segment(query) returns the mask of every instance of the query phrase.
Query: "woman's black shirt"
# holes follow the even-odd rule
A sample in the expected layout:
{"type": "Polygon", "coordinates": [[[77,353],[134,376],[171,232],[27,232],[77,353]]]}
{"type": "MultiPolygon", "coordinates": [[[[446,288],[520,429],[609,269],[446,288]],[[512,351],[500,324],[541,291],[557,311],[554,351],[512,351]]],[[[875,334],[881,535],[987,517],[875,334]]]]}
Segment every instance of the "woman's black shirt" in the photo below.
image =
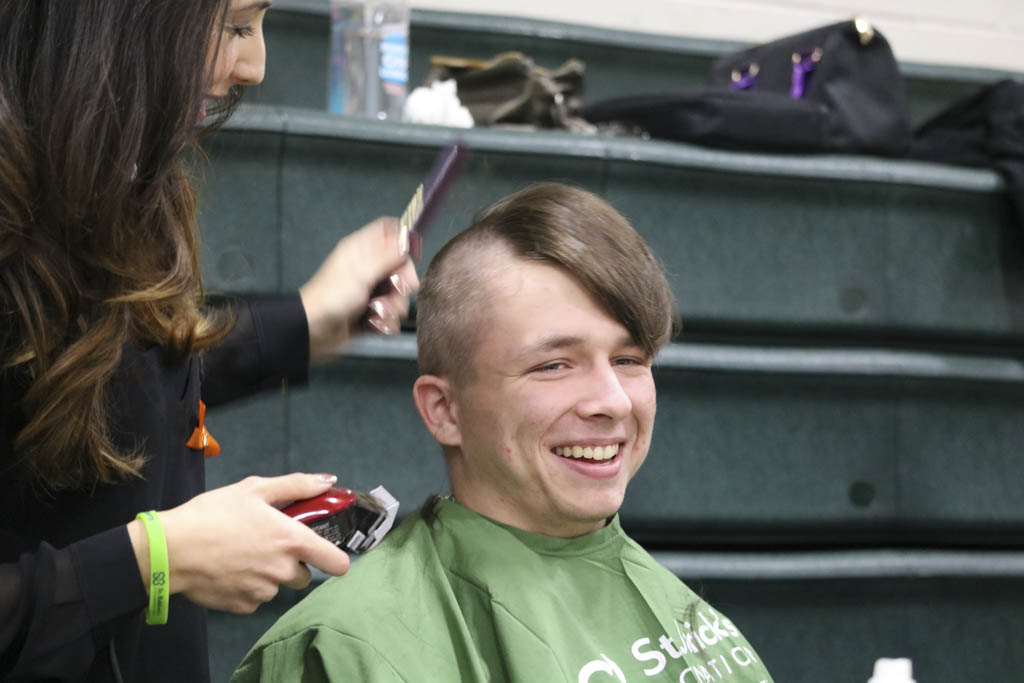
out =
{"type": "MultiPolygon", "coordinates": [[[[0,375],[0,680],[177,681],[209,681],[205,610],[180,595],[172,596],[167,625],[145,626],[143,614],[148,601],[125,526],[140,511],[173,508],[205,490],[204,455],[185,444],[198,423],[199,397],[210,407],[286,383],[304,383],[307,378],[309,343],[305,314],[297,294],[235,304],[238,322],[225,342],[197,357],[170,360],[160,348],[125,348],[121,363],[110,387],[113,441],[125,452],[141,449],[148,458],[141,476],[118,485],[47,494],[27,483],[11,452],[12,439],[25,420],[19,401],[25,388],[12,371],[0,375]]],[[[246,457],[223,443],[224,457],[246,457]]]]}

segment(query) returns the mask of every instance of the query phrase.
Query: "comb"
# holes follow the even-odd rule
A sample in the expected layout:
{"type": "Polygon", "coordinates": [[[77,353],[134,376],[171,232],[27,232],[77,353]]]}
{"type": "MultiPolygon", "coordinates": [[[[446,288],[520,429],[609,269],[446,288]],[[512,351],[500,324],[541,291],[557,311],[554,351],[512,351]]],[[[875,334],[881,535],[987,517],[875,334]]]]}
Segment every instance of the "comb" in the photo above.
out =
{"type": "Polygon", "coordinates": [[[457,142],[448,145],[440,152],[424,183],[420,184],[402,215],[399,221],[400,241],[408,250],[415,262],[421,261],[423,240],[445,196],[462,168],[465,157],[465,145],[457,142]]]}
{"type": "MultiPolygon", "coordinates": [[[[462,142],[452,142],[442,149],[426,178],[417,188],[399,220],[399,241],[403,251],[407,251],[416,263],[422,261],[423,239],[448,191],[463,167],[467,148],[462,142]]],[[[371,299],[387,295],[393,289],[391,278],[385,278],[376,284],[371,294],[371,299]]],[[[361,319],[361,324],[365,328],[371,312],[367,311],[361,319]]]]}

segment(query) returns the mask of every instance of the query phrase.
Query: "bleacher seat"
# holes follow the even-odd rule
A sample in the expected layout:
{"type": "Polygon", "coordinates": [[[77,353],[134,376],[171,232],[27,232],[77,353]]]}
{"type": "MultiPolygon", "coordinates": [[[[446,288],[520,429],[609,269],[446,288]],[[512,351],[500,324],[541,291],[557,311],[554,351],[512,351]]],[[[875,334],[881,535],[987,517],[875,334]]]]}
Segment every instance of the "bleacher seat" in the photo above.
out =
{"type": "MultiPolygon", "coordinates": [[[[267,18],[268,80],[207,147],[211,160],[201,218],[206,284],[213,292],[254,293],[294,289],[307,279],[339,237],[382,213],[398,214],[443,144],[457,135],[467,140],[472,155],[426,242],[426,259],[492,201],[533,181],[554,180],[576,184],[609,198],[652,244],[665,265],[683,314],[684,332],[658,359],[659,412],[651,455],[629,490],[622,523],[669,567],[739,623],[780,683],[866,681],[876,656],[912,656],[921,683],[1013,679],[1024,666],[1024,650],[1014,643],[1024,607],[1024,498],[1017,493],[1022,476],[1024,381],[1024,237],[1008,211],[1001,179],[994,172],[878,158],[744,154],[655,141],[482,129],[466,131],[354,119],[323,114],[327,32],[326,4],[279,0],[267,18]]],[[[361,340],[344,359],[315,368],[308,389],[276,393],[210,413],[209,423],[224,452],[208,464],[209,486],[226,484],[253,472],[270,475],[295,470],[336,472],[344,485],[366,489],[383,482],[409,510],[447,485],[440,450],[424,430],[411,400],[416,345],[409,330],[397,339],[361,340]]],[[[478,57],[516,48],[551,66],[573,56],[587,62],[588,98],[622,93],[624,88],[689,87],[702,78],[712,57],[733,46],[527,21],[413,11],[413,81],[433,52],[478,57]]],[[[213,680],[224,680],[253,641],[302,594],[287,590],[252,617],[210,614],[213,680]]],[[[906,81],[917,121],[992,76],[979,71],[912,67],[906,81]]]]}

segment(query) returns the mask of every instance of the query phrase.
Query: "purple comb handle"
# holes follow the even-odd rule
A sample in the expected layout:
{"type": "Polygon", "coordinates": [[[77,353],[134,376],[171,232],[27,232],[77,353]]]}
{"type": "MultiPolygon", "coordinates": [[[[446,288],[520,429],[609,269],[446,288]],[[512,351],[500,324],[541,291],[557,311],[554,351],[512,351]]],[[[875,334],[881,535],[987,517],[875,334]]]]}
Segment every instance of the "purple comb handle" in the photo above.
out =
{"type": "Polygon", "coordinates": [[[457,142],[446,146],[439,155],[424,184],[422,207],[419,216],[415,218],[409,232],[410,248],[414,261],[419,262],[422,258],[422,247],[423,239],[445,196],[461,170],[465,157],[465,146],[457,142]]]}
{"type": "MultiPolygon", "coordinates": [[[[450,144],[443,148],[427,177],[425,183],[418,188],[413,198],[399,222],[401,228],[408,240],[409,252],[415,263],[422,259],[423,239],[442,201],[462,168],[466,154],[466,145],[457,142],[450,144]]],[[[394,288],[390,277],[377,283],[371,293],[371,298],[387,295],[394,288]]],[[[360,319],[364,328],[370,317],[370,310],[360,319]]]]}

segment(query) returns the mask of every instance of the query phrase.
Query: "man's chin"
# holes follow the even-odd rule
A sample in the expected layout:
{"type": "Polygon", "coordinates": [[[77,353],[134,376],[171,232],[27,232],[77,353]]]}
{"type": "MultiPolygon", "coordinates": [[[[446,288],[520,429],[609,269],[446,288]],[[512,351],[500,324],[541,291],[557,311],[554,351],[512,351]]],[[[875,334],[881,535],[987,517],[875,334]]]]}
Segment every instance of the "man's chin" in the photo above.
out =
{"type": "Polygon", "coordinates": [[[573,511],[566,514],[567,521],[571,520],[566,526],[580,532],[571,535],[578,536],[596,531],[607,525],[618,512],[622,503],[622,496],[618,495],[603,501],[596,500],[588,501],[586,505],[574,507],[573,511]]]}

